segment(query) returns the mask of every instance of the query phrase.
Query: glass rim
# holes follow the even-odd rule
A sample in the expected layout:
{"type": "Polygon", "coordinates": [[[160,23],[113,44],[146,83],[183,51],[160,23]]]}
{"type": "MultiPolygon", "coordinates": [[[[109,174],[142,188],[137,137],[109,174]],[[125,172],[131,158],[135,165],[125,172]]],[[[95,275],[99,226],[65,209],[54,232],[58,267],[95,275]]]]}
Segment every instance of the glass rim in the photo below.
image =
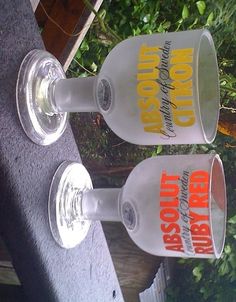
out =
{"type": "Polygon", "coordinates": [[[225,241],[226,235],[226,231],[227,211],[227,199],[226,188],[225,175],[224,171],[223,164],[218,154],[215,154],[213,158],[212,159],[210,170],[210,181],[208,193],[209,195],[209,213],[210,229],[214,254],[215,258],[218,259],[220,258],[223,252],[225,241]],[[223,227],[222,242],[220,248],[217,248],[215,242],[215,236],[213,230],[213,220],[214,218],[212,212],[212,190],[213,168],[216,163],[219,164],[221,176],[220,174],[221,179],[223,182],[222,188],[224,191],[224,196],[223,200],[224,202],[223,206],[224,218],[224,222],[222,226],[223,227]]]}
{"type": "MultiPolygon", "coordinates": [[[[215,69],[217,76],[217,83],[215,84],[216,90],[216,94],[217,98],[216,100],[218,108],[220,108],[220,95],[219,74],[219,69],[218,65],[217,54],[212,36],[209,30],[204,28],[197,31],[201,32],[197,48],[196,61],[197,68],[196,69],[196,83],[198,84],[195,86],[199,88],[199,58],[201,45],[203,38],[206,38],[208,42],[211,53],[213,55],[215,63],[215,69]]],[[[197,98],[197,106],[199,115],[199,119],[200,127],[202,131],[204,139],[207,144],[209,144],[213,142],[216,136],[217,131],[217,127],[219,119],[219,111],[218,109],[217,117],[215,121],[214,130],[210,136],[207,135],[206,132],[203,119],[202,118],[200,99],[199,93],[199,89],[196,90],[197,98]]]]}

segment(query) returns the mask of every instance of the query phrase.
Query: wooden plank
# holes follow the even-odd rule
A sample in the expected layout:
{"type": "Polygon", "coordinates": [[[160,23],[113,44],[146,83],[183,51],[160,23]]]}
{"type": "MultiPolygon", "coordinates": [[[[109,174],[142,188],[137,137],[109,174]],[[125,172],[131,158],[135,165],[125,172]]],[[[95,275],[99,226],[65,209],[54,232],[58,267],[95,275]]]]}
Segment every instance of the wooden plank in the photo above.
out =
{"type": "Polygon", "coordinates": [[[37,21],[40,28],[44,28],[46,23],[48,19],[48,16],[50,16],[51,12],[56,1],[57,0],[42,0],[38,2],[40,3],[39,4],[35,12],[35,17],[37,21]]]}
{"type": "Polygon", "coordinates": [[[30,0],[34,13],[35,12],[40,1],[41,0],[30,0]]]}
{"type": "Polygon", "coordinates": [[[20,282],[17,276],[12,264],[12,260],[5,244],[3,240],[0,237],[0,284],[16,285],[20,285],[20,282]]]}
{"type": "MultiPolygon", "coordinates": [[[[86,8],[81,16],[79,21],[76,27],[75,32],[80,32],[80,35],[77,37],[72,37],[69,39],[67,44],[60,58],[62,62],[64,70],[67,70],[75,55],[87,32],[93,21],[95,17],[95,14],[87,9],[86,8]]],[[[97,1],[93,1],[93,6],[96,12],[97,11],[98,11],[103,1],[104,0],[95,0],[97,1]]]]}
{"type": "Polygon", "coordinates": [[[124,287],[120,287],[122,288],[122,292],[125,299],[125,302],[137,302],[141,301],[139,299],[139,293],[137,289],[135,288],[123,286],[124,287]]]}
{"type": "Polygon", "coordinates": [[[109,248],[121,287],[124,298],[126,302],[139,301],[138,294],[146,288],[150,286],[157,271],[162,258],[148,254],[137,247],[133,241],[130,238],[125,228],[121,223],[107,222],[103,222],[102,224],[109,248]]]}
{"type": "Polygon", "coordinates": [[[20,285],[20,282],[13,267],[11,262],[7,261],[0,261],[0,284],[16,285],[20,285]]]}
{"type": "MultiPolygon", "coordinates": [[[[41,0],[36,11],[35,15],[38,22],[39,26],[43,28],[42,33],[42,37],[46,49],[55,56],[56,56],[63,66],[64,70],[66,71],[77,51],[95,16],[84,4],[83,0],[49,0],[51,1],[41,0]]],[[[93,0],[91,3],[96,11],[98,10],[103,0],[93,0]]]]}
{"type": "Polygon", "coordinates": [[[44,27],[42,32],[42,36],[46,49],[55,55],[59,59],[62,52],[68,40],[68,37],[73,34],[79,17],[82,13],[85,8],[85,6],[82,1],[73,0],[63,1],[57,0],[53,6],[50,15],[50,19],[48,19],[44,27]],[[56,26],[55,22],[60,26],[60,27],[56,26]],[[51,21],[54,20],[54,22],[51,21]]]}

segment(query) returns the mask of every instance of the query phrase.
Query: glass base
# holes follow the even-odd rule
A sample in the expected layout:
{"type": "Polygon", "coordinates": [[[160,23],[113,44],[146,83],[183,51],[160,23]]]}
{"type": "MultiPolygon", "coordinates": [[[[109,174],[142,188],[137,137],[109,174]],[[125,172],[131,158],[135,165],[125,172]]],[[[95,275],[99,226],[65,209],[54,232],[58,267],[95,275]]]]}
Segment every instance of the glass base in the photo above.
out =
{"type": "Polygon", "coordinates": [[[35,143],[41,145],[48,145],[56,141],[62,134],[66,128],[68,117],[68,113],[53,113],[49,104],[49,99],[53,91],[53,87],[58,79],[65,79],[65,74],[60,64],[54,56],[43,50],[32,50],[27,54],[22,63],[19,70],[16,89],[16,97],[17,109],[21,124],[27,136],[35,143]]]}
{"type": "Polygon", "coordinates": [[[55,173],[50,187],[48,209],[50,226],[53,237],[60,246],[64,248],[72,248],[81,243],[86,236],[90,227],[91,221],[82,219],[81,201],[83,193],[93,188],[91,179],[89,174],[83,165],[78,163],[65,161],[61,164],[55,173]]]}

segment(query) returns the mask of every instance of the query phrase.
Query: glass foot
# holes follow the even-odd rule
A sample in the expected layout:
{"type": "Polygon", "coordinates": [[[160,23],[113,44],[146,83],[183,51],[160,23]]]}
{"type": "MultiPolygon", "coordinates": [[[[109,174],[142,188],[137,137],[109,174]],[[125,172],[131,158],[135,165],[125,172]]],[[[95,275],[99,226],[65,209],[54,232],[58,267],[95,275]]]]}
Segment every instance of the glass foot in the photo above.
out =
{"type": "Polygon", "coordinates": [[[82,195],[85,191],[92,189],[92,182],[89,174],[83,165],[78,163],[65,161],[61,164],[55,173],[50,187],[48,208],[49,216],[49,221],[52,234],[57,243],[62,247],[67,248],[72,248],[79,244],[86,236],[90,227],[91,221],[87,220],[83,220],[81,207],[82,195]]]}
{"type": "Polygon", "coordinates": [[[16,89],[16,97],[17,109],[21,124],[27,136],[35,143],[41,145],[48,145],[56,141],[63,133],[66,127],[68,117],[68,113],[54,113],[50,104],[51,98],[54,91],[54,86],[57,81],[66,77],[60,64],[54,56],[43,50],[32,50],[27,54],[22,63],[19,70],[16,89]]]}

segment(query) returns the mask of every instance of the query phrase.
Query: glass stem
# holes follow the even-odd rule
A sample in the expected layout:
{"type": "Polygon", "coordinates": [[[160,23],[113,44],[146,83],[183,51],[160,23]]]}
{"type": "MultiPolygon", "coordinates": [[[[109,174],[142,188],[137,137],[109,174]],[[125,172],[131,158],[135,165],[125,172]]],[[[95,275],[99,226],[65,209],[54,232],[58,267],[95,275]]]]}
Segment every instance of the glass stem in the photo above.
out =
{"type": "Polygon", "coordinates": [[[92,220],[109,221],[121,221],[119,206],[119,196],[121,189],[113,188],[109,189],[94,189],[83,193],[82,202],[82,216],[86,219],[92,220]]]}
{"type": "Polygon", "coordinates": [[[97,76],[93,76],[91,77],[84,77],[65,79],[61,79],[56,82],[52,87],[53,91],[53,96],[51,100],[52,106],[57,112],[57,113],[62,112],[98,112],[99,110],[96,101],[95,95],[95,91],[97,76]]]}

